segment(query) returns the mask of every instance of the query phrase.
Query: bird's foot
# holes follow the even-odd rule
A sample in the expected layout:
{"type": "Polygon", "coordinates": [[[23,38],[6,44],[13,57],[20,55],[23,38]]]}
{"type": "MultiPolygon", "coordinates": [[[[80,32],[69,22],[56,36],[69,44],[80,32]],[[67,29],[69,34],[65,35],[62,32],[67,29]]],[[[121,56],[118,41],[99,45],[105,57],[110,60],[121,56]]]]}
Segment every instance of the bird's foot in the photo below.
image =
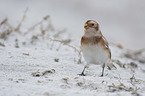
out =
{"type": "Polygon", "coordinates": [[[102,75],[99,76],[102,77],[103,77],[103,73],[102,75]]]}
{"type": "Polygon", "coordinates": [[[83,73],[77,75],[81,76],[87,76],[82,72],[83,73]]]}

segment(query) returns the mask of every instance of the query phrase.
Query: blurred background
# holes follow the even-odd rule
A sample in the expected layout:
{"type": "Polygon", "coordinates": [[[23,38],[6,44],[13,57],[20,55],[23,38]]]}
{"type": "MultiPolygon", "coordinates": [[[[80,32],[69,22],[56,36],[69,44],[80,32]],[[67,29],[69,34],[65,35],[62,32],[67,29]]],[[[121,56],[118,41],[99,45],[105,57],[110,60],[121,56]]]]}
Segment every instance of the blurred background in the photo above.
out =
{"type": "Polygon", "coordinates": [[[84,32],[84,24],[88,19],[92,19],[96,21],[100,24],[101,30],[104,36],[106,37],[109,42],[118,43],[122,44],[124,48],[128,48],[133,50],[137,50],[145,48],[145,16],[145,1],[141,0],[0,0],[0,22],[6,17],[8,17],[10,23],[16,26],[21,19],[23,15],[26,8],[29,8],[27,15],[27,19],[25,20],[25,24],[23,25],[23,29],[27,28],[31,25],[36,23],[41,20],[41,19],[47,15],[50,15],[52,23],[57,30],[61,29],[66,28],[68,33],[71,34],[71,38],[77,42],[80,43],[80,39],[84,32]]]}

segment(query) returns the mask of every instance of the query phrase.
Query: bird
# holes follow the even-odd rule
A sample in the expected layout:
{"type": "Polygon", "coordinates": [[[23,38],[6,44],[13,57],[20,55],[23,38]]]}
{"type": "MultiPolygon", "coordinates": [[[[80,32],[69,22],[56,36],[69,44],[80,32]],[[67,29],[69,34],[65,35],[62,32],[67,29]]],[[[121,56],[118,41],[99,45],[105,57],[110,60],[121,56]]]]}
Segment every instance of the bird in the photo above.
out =
{"type": "Polygon", "coordinates": [[[109,44],[105,37],[103,35],[100,29],[99,25],[96,21],[92,20],[87,20],[85,23],[84,27],[85,31],[84,29],[84,34],[81,39],[81,50],[83,54],[83,56],[87,64],[85,66],[83,70],[79,75],[84,76],[86,75],[84,73],[86,68],[91,64],[101,65],[102,67],[102,72],[101,77],[103,77],[104,73],[105,65],[109,64],[111,60],[111,51],[109,47],[109,44]]]}

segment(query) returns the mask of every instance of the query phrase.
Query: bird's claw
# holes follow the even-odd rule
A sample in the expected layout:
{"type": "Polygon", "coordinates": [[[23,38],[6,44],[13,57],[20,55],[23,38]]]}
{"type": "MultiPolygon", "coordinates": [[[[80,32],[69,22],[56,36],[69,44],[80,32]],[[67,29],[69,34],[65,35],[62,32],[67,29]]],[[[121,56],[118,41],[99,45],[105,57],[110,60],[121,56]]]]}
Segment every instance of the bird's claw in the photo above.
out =
{"type": "Polygon", "coordinates": [[[83,73],[77,75],[81,76],[87,76],[83,73]]]}
{"type": "Polygon", "coordinates": [[[102,77],[103,77],[103,73],[102,75],[99,76],[102,77]]]}

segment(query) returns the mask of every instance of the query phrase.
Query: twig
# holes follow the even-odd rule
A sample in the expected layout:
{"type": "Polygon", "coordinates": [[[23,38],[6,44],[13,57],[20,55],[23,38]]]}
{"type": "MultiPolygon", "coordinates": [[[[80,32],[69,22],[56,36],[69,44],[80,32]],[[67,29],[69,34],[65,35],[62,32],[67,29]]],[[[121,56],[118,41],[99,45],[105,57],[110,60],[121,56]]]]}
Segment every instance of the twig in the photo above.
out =
{"type": "Polygon", "coordinates": [[[5,39],[7,39],[7,37],[13,30],[15,28],[8,23],[8,19],[6,17],[0,24],[1,33],[0,34],[0,38],[5,39]]]}
{"type": "Polygon", "coordinates": [[[133,53],[136,55],[140,55],[144,50],[145,52],[145,49],[140,49],[142,50],[139,50],[133,53]]]}
{"type": "Polygon", "coordinates": [[[111,45],[114,45],[121,49],[123,49],[123,45],[119,43],[117,44],[113,42],[110,42],[111,45]]]}
{"type": "Polygon", "coordinates": [[[112,85],[107,86],[109,87],[109,88],[108,92],[112,92],[124,90],[124,91],[133,92],[134,92],[135,90],[137,90],[132,87],[128,87],[126,86],[122,83],[119,84],[121,85],[115,85],[113,82],[112,85]]]}
{"type": "Polygon", "coordinates": [[[6,17],[0,24],[0,26],[4,24],[6,24],[6,23],[8,20],[6,17]]]}
{"type": "Polygon", "coordinates": [[[51,69],[49,70],[39,70],[36,72],[32,73],[32,76],[37,77],[43,76],[47,74],[48,73],[52,73],[50,74],[55,73],[55,69],[51,69]]]}
{"type": "Polygon", "coordinates": [[[28,29],[24,34],[25,35],[29,33],[31,31],[35,29],[36,26],[37,28],[37,26],[42,24],[44,21],[49,20],[47,19],[51,16],[48,15],[44,17],[43,20],[42,20],[36,24],[32,26],[29,28],[28,29]]]}
{"type": "Polygon", "coordinates": [[[59,35],[67,31],[65,30],[67,29],[64,29],[62,30],[52,36],[56,37],[59,37],[59,35]]]}
{"type": "Polygon", "coordinates": [[[20,33],[20,28],[22,24],[26,17],[26,13],[28,12],[28,8],[27,7],[22,18],[20,22],[16,28],[15,27],[15,31],[20,33]]]}
{"type": "Polygon", "coordinates": [[[82,55],[81,54],[81,50],[79,50],[75,47],[71,45],[67,44],[71,41],[69,40],[61,40],[51,39],[49,38],[50,41],[53,41],[61,43],[73,49],[77,52],[78,52],[79,58],[77,63],[80,64],[81,62],[82,55]]]}

